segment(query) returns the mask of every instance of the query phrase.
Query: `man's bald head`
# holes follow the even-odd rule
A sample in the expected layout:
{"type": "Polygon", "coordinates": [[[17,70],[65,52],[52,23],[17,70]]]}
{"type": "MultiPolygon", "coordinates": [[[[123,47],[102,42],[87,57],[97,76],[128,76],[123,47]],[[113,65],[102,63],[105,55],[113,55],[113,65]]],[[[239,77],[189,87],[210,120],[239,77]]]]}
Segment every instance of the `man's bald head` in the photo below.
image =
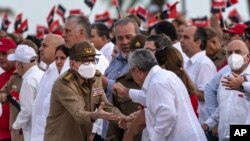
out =
{"type": "Polygon", "coordinates": [[[249,51],[249,50],[246,44],[244,44],[246,43],[241,40],[235,40],[231,41],[228,45],[227,52],[231,50],[237,50],[235,49],[242,51],[243,53],[247,53],[248,55],[249,51]]]}
{"type": "Polygon", "coordinates": [[[50,41],[54,48],[55,47],[56,48],[60,45],[64,44],[64,38],[63,40],[62,36],[55,34],[49,34],[43,39],[46,40],[50,40],[50,41]]]}
{"type": "Polygon", "coordinates": [[[48,34],[44,39],[42,42],[40,49],[39,47],[40,55],[40,59],[48,65],[52,63],[54,61],[55,57],[55,51],[58,46],[64,44],[64,40],[60,35],[54,34],[48,34]]]}

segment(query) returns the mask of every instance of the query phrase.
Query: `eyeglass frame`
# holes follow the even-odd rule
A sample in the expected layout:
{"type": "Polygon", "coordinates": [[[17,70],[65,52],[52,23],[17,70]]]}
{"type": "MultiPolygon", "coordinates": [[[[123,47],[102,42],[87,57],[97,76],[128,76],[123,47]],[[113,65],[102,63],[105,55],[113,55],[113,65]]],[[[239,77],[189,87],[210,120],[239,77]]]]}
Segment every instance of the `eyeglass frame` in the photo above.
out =
{"type": "Polygon", "coordinates": [[[96,60],[91,60],[87,58],[75,58],[74,61],[77,62],[81,62],[81,64],[88,65],[90,64],[91,61],[93,64],[97,64],[99,62],[99,58],[93,58],[96,60]]]}

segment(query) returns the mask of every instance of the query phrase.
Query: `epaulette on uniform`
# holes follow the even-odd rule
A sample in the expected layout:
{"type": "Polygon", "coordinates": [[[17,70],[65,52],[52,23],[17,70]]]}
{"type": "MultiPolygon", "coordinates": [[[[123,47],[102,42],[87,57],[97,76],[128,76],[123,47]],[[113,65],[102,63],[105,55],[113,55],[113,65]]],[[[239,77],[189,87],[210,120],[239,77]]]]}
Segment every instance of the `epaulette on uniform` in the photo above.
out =
{"type": "Polygon", "coordinates": [[[101,76],[103,74],[98,70],[96,70],[95,76],[101,76]]]}
{"type": "Polygon", "coordinates": [[[63,81],[67,83],[74,79],[74,77],[75,77],[73,73],[69,71],[70,72],[68,72],[65,74],[64,75],[62,78],[63,81]]]}

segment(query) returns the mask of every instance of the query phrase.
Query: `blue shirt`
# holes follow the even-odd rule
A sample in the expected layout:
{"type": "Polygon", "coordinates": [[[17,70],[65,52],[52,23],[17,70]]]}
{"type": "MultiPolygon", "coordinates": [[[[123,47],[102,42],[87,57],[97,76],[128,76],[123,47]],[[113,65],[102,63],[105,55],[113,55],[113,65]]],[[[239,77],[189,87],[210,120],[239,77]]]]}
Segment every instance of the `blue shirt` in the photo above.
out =
{"type": "Polygon", "coordinates": [[[221,78],[223,75],[224,74],[230,71],[230,67],[228,65],[224,67],[218,72],[217,73],[205,86],[204,92],[205,100],[205,107],[207,112],[209,116],[215,111],[218,106],[217,97],[217,92],[220,82],[221,78]]]}
{"type": "Polygon", "coordinates": [[[108,79],[108,83],[107,87],[106,92],[107,99],[111,102],[112,98],[112,87],[115,82],[115,81],[119,76],[128,72],[128,64],[126,59],[122,57],[121,53],[119,56],[113,59],[110,63],[108,67],[105,71],[104,74],[108,79]]]}
{"type": "MultiPolygon", "coordinates": [[[[116,80],[119,76],[128,72],[128,64],[126,59],[122,57],[121,53],[119,56],[113,59],[110,63],[108,67],[105,71],[104,74],[108,79],[108,83],[107,88],[105,92],[106,92],[107,100],[108,98],[109,102],[112,102],[112,87],[116,80]]],[[[107,120],[103,120],[103,125],[102,138],[105,139],[107,134],[108,126],[109,124],[107,120]]]]}

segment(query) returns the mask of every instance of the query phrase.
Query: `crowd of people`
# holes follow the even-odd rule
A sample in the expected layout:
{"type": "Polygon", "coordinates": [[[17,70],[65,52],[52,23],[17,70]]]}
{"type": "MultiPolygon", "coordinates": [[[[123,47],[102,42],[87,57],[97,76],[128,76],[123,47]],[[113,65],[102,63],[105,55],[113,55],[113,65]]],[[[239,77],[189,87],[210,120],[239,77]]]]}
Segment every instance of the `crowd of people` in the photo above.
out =
{"type": "Polygon", "coordinates": [[[187,24],[185,18],[179,16],[171,22],[167,20],[160,20],[146,31],[141,29],[136,16],[130,16],[118,19],[110,29],[103,23],[90,23],[88,18],[82,15],[72,14],[65,19],[62,35],[50,33],[41,40],[29,37],[25,39],[21,36],[0,31],[0,130],[0,141],[146,141],[230,141],[230,125],[245,125],[250,124],[250,56],[249,52],[250,44],[250,25],[242,23],[233,23],[227,28],[220,27],[219,20],[213,20],[211,26],[201,27],[187,24]]]}

